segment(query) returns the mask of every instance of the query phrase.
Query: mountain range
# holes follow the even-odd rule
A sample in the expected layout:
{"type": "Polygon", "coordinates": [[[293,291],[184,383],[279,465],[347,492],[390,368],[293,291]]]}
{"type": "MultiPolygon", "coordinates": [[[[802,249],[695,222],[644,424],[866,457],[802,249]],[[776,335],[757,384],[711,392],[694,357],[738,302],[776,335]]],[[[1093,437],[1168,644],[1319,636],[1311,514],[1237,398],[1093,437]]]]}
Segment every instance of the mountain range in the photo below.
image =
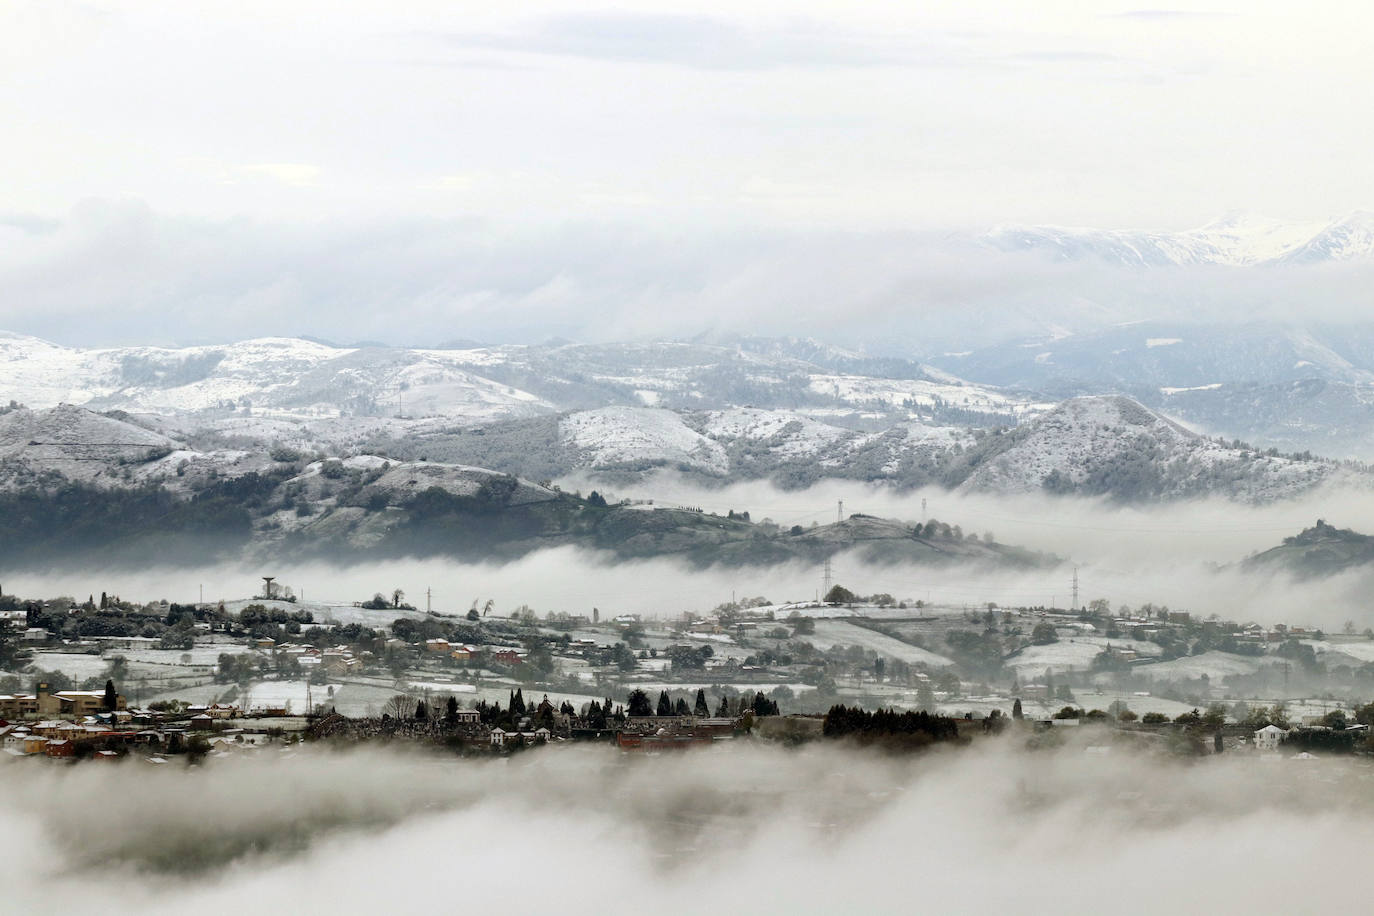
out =
{"type": "Polygon", "coordinates": [[[1326,223],[1288,222],[1235,212],[1191,231],[1165,232],[1046,226],[1001,226],[980,237],[980,242],[1003,252],[1034,252],[1067,262],[1091,258],[1109,264],[1134,267],[1218,265],[1234,267],[1281,264],[1306,264],[1374,258],[1374,212],[1358,211],[1326,223]]]}

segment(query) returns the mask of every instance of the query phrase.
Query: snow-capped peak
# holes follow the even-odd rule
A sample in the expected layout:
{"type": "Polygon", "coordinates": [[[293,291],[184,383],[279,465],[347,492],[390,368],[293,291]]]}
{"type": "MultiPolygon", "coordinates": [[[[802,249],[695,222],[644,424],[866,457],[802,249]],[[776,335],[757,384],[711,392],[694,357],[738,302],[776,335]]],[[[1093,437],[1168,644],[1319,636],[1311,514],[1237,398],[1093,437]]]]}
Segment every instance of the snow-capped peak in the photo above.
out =
{"type": "Polygon", "coordinates": [[[1208,264],[1230,266],[1350,260],[1374,257],[1374,215],[1361,210],[1329,222],[1293,222],[1258,216],[1242,211],[1233,211],[1198,228],[1179,232],[1162,232],[1054,226],[998,226],[986,233],[981,241],[1002,250],[1036,252],[1068,261],[1090,258],[1135,267],[1208,264]]]}

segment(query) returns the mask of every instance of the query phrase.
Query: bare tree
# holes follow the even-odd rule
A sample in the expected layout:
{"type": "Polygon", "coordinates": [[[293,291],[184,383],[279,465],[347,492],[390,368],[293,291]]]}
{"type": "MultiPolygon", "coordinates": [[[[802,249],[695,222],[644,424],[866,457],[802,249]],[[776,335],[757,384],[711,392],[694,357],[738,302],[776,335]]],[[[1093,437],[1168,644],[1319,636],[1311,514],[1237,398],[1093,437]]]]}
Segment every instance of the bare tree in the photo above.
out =
{"type": "Polygon", "coordinates": [[[393,608],[399,608],[400,605],[405,596],[404,590],[397,588],[392,592],[392,600],[393,608]]]}
{"type": "Polygon", "coordinates": [[[397,719],[409,719],[416,708],[417,698],[407,694],[396,694],[384,705],[383,712],[397,719]]]}

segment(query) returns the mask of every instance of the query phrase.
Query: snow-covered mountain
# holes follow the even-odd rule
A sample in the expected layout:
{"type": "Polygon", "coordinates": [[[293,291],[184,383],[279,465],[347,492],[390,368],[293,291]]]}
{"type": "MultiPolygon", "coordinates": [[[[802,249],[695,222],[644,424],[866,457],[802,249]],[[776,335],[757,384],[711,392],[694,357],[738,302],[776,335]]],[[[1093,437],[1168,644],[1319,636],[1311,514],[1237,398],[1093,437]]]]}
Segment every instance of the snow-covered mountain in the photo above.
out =
{"type": "Polygon", "coordinates": [[[1240,266],[1368,259],[1374,257],[1374,213],[1359,211],[1329,223],[1291,223],[1235,213],[1196,229],[1179,232],[1159,232],[1047,226],[1000,226],[982,236],[982,243],[1006,252],[1036,252],[1064,262],[1093,258],[1108,264],[1142,267],[1177,265],[1211,265],[1240,266]]]}
{"type": "Polygon", "coordinates": [[[1173,499],[1218,495],[1254,503],[1290,497],[1334,481],[1370,483],[1368,476],[1351,473],[1336,463],[1267,454],[1227,444],[1196,434],[1124,396],[1073,398],[1027,426],[1001,436],[1004,446],[992,446],[960,486],[963,490],[1001,493],[1042,491],[1111,497],[1122,500],[1173,499]]]}
{"type": "Polygon", "coordinates": [[[372,445],[387,454],[409,459],[423,453],[433,460],[495,467],[537,480],[577,475],[610,488],[667,471],[707,484],[764,479],[786,488],[804,487],[830,477],[907,488],[932,486],[984,492],[1036,492],[1101,496],[1123,501],[1216,496],[1254,503],[1282,499],[1330,482],[1374,484],[1374,478],[1331,461],[1278,455],[1200,435],[1124,396],[1074,398],[1017,427],[973,428],[902,422],[871,430],[850,428],[796,412],[742,408],[718,411],[688,411],[659,408],[611,408],[489,426],[480,435],[439,433],[372,445]]]}
{"type": "Polygon", "coordinates": [[[874,359],[814,342],[785,339],[741,339],[730,342],[666,342],[422,349],[332,346],[305,340],[274,338],[178,349],[139,347],[107,349],[68,348],[35,338],[0,334],[0,404],[11,401],[34,409],[72,403],[97,411],[124,410],[151,428],[207,446],[234,446],[273,441],[297,447],[349,451],[376,437],[399,437],[451,426],[476,426],[587,409],[611,411],[586,420],[613,424],[617,408],[725,409],[745,405],[896,419],[1008,422],[1047,408],[1027,395],[968,384],[946,372],[906,360],[874,359]]]}
{"type": "Polygon", "coordinates": [[[478,421],[549,412],[555,407],[537,396],[491,380],[471,370],[489,358],[483,352],[339,348],[299,339],[273,338],[249,340],[226,345],[175,349],[144,347],[85,349],[64,347],[31,337],[0,333],[0,394],[31,407],[47,407],[62,403],[148,413],[256,411],[258,415],[309,418],[401,412],[411,415],[439,414],[478,421]]]}

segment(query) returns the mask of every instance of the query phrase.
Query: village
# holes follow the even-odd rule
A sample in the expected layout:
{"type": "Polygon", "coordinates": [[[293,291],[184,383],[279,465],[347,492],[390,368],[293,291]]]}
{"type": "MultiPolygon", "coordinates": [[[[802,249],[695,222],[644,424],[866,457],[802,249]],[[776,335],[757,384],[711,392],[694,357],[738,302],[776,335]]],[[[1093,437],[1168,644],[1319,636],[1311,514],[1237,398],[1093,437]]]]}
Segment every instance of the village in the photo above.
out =
{"type": "Polygon", "coordinates": [[[1350,632],[1332,636],[1297,625],[1235,624],[1163,608],[1112,609],[1100,600],[1078,610],[927,607],[881,595],[860,597],[838,586],[822,601],[773,604],[757,597],[668,621],[641,614],[537,612],[522,606],[503,616],[476,600],[466,613],[445,614],[406,605],[401,589],[347,604],[305,604],[268,576],[259,595],[240,601],[136,604],[107,593],[83,601],[0,596],[0,728],[4,757],[112,761],[131,756],[153,764],[291,748],[303,741],[408,741],[463,754],[508,754],[529,747],[598,740],[632,753],[696,747],[743,738],[797,743],[840,735],[830,722],[835,709],[904,710],[954,724],[940,737],[972,740],[1016,726],[1040,745],[1052,745],[1071,729],[1111,726],[1112,739],[1186,755],[1230,751],[1363,754],[1374,713],[1374,639],[1350,632]]]}

